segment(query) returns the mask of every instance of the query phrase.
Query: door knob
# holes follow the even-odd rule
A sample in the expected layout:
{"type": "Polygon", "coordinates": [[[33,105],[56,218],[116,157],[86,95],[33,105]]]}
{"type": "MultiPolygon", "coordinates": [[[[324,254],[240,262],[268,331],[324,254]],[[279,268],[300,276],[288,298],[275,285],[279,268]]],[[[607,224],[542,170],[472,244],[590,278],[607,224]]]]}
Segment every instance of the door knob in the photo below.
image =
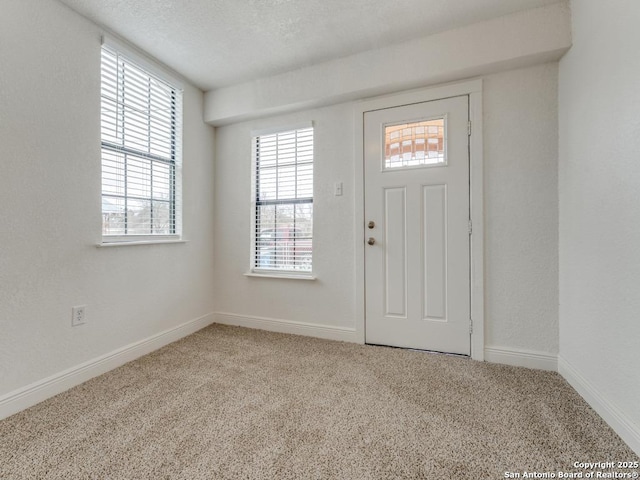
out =
{"type": "Polygon", "coordinates": [[[370,236],[367,242],[370,245],[374,245],[375,243],[375,238],[371,237],[370,236]]]}

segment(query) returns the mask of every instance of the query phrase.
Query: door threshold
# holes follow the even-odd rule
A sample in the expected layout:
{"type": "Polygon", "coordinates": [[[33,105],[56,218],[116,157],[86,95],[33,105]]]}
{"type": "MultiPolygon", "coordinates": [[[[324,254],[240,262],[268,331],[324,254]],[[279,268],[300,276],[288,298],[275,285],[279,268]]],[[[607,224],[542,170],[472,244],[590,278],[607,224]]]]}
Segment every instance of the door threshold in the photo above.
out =
{"type": "Polygon", "coordinates": [[[381,344],[369,343],[364,343],[366,345],[396,349],[404,350],[408,351],[438,355],[442,355],[455,357],[462,358],[470,359],[471,357],[470,355],[460,354],[448,352],[444,352],[433,350],[421,349],[405,347],[401,347],[381,344]]]}

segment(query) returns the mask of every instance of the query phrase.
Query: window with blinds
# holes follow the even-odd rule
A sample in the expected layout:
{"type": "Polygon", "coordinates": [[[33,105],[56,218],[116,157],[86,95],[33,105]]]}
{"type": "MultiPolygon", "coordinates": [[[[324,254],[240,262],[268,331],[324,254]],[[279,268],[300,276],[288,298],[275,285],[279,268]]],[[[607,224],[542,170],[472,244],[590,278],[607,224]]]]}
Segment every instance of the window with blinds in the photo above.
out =
{"type": "Polygon", "coordinates": [[[168,82],[137,64],[108,44],[102,46],[101,73],[101,143],[102,173],[102,227],[103,241],[127,241],[166,236],[173,239],[180,234],[180,218],[181,204],[179,168],[180,164],[182,109],[182,91],[168,82]]]}
{"type": "Polygon", "coordinates": [[[313,235],[313,161],[314,143],[313,126],[254,137],[255,184],[255,208],[253,254],[253,271],[265,271],[311,273],[312,269],[313,235]]]}

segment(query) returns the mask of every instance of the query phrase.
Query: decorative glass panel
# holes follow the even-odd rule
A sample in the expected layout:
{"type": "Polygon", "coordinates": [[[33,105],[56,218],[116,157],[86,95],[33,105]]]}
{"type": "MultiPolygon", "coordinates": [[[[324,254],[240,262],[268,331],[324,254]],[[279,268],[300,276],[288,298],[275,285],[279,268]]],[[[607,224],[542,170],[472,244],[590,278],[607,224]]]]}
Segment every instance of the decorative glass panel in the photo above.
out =
{"type": "Polygon", "coordinates": [[[385,126],[385,151],[384,168],[388,169],[426,165],[445,164],[445,118],[439,118],[412,123],[385,126]]]}

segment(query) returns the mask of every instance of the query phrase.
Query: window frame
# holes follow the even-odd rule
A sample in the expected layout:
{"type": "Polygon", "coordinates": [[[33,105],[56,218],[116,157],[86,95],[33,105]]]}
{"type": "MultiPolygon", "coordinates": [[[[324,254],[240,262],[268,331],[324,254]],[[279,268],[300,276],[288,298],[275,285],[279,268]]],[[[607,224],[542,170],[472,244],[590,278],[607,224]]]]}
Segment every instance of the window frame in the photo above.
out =
{"type": "MultiPolygon", "coordinates": [[[[98,246],[138,245],[183,242],[182,207],[182,161],[183,127],[183,98],[184,86],[182,82],[159,64],[126,44],[106,34],[102,39],[100,54],[101,73],[100,78],[100,101],[101,105],[100,136],[100,151],[101,173],[105,167],[104,150],[122,155],[132,155],[150,162],[150,167],[158,162],[169,166],[169,197],[170,233],[139,233],[105,234],[104,227],[104,197],[114,196],[104,192],[103,180],[101,180],[101,242],[98,246]],[[103,77],[103,49],[116,56],[116,61],[123,61],[139,70],[151,79],[155,79],[168,87],[172,93],[172,105],[170,117],[170,132],[171,144],[169,156],[164,157],[150,153],[145,154],[132,148],[106,141],[103,135],[102,101],[103,77]]],[[[150,193],[139,200],[153,202],[158,200],[150,193]]],[[[121,198],[134,199],[134,195],[130,195],[125,191],[121,198]]],[[[150,126],[148,136],[150,142],[154,131],[150,126]]],[[[126,182],[127,174],[126,170],[124,176],[126,182]]],[[[118,66],[116,72],[120,72],[118,66]]]]}
{"type": "MultiPolygon", "coordinates": [[[[245,276],[258,277],[265,277],[293,279],[315,280],[313,259],[314,255],[314,210],[315,196],[313,187],[315,172],[315,128],[313,122],[305,122],[287,126],[251,131],[251,146],[252,150],[251,175],[252,186],[251,191],[251,242],[249,264],[249,272],[245,276]],[[311,171],[312,193],[310,197],[292,198],[265,200],[259,198],[260,190],[259,138],[267,136],[291,133],[311,129],[312,141],[312,158],[311,162],[301,164],[311,164],[311,171]],[[259,208],[266,205],[302,205],[311,204],[311,235],[310,239],[311,245],[310,250],[311,270],[298,269],[268,268],[258,266],[258,243],[260,239],[258,216],[259,208]]],[[[295,164],[299,165],[297,155],[295,164]]],[[[296,172],[296,181],[300,178],[296,172]]],[[[274,229],[279,228],[274,225],[274,229]]]]}

